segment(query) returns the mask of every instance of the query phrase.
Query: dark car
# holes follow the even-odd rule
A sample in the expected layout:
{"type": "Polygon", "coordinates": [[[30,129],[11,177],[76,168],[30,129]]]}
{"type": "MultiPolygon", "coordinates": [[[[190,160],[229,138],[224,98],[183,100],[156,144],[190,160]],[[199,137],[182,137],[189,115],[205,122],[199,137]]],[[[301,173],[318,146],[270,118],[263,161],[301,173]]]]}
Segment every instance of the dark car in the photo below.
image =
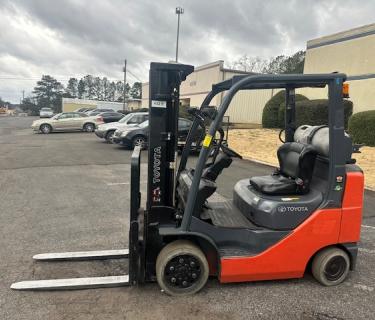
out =
{"type": "MultiPolygon", "coordinates": [[[[144,149],[147,145],[149,126],[148,121],[146,121],[134,127],[128,127],[124,129],[117,129],[112,137],[112,141],[115,143],[120,144],[126,147],[133,148],[136,146],[140,146],[144,149]]],[[[178,135],[179,147],[182,148],[192,124],[192,121],[183,118],[179,118],[178,125],[178,135]]],[[[200,141],[203,137],[203,130],[198,130],[197,137],[196,141],[200,141]]]]}
{"type": "Polygon", "coordinates": [[[99,117],[100,115],[103,119],[103,121],[104,123],[117,122],[123,118],[126,115],[118,112],[103,112],[98,114],[99,117]]]}
{"type": "Polygon", "coordinates": [[[87,111],[86,113],[90,116],[94,116],[100,114],[98,113],[109,112],[116,112],[112,109],[106,109],[102,108],[100,109],[94,109],[91,111],[87,111]]]}

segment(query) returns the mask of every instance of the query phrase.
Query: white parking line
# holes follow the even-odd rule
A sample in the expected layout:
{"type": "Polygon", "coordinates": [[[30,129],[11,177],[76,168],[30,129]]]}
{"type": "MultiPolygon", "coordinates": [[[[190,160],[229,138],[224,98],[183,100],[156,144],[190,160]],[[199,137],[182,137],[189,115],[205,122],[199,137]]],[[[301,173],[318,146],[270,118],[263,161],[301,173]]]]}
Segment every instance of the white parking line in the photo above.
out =
{"type": "Polygon", "coordinates": [[[374,291],[374,287],[369,286],[361,284],[353,284],[353,287],[364,291],[370,292],[374,291]]]}
{"type": "Polygon", "coordinates": [[[357,249],[361,252],[362,252],[370,254],[375,254],[375,250],[371,249],[361,248],[357,249]]]}
{"type": "MultiPolygon", "coordinates": [[[[107,186],[111,186],[122,185],[130,185],[130,182],[119,182],[117,183],[107,183],[107,186]]],[[[140,184],[145,184],[148,182],[142,182],[141,180],[140,184]]]]}
{"type": "Polygon", "coordinates": [[[374,229],[375,231],[375,227],[374,226],[362,225],[361,226],[365,228],[374,229]]]}

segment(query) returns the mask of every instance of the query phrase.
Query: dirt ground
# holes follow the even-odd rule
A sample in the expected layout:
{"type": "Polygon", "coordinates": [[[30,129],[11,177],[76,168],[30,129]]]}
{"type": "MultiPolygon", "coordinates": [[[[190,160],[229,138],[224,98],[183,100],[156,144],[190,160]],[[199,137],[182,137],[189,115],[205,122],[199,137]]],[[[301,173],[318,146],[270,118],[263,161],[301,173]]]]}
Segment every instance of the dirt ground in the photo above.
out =
{"type": "MultiPolygon", "coordinates": [[[[278,165],[276,151],[281,143],[278,138],[279,130],[275,129],[234,129],[229,132],[229,145],[238,152],[245,158],[259,161],[276,166],[278,165]]],[[[375,189],[375,147],[363,147],[360,154],[354,154],[353,157],[357,160],[357,164],[365,171],[365,183],[367,188],[375,189]]]]}

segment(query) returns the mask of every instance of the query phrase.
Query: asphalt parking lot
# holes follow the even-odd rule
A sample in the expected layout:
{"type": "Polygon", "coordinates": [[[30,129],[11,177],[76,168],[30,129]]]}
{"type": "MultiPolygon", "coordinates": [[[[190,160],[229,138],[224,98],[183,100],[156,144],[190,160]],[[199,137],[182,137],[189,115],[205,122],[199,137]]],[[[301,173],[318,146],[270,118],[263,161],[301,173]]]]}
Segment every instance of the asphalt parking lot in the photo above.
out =
{"type": "MultiPolygon", "coordinates": [[[[100,141],[94,134],[78,133],[34,134],[30,128],[32,118],[2,118],[0,122],[0,230],[1,237],[0,256],[0,319],[171,319],[375,319],[375,197],[373,192],[366,192],[361,248],[359,253],[357,269],[343,285],[327,288],[317,284],[308,273],[303,279],[220,285],[216,279],[209,280],[208,285],[197,295],[186,298],[172,298],[161,293],[156,283],[137,288],[121,288],[55,292],[22,292],[9,290],[9,286],[15,281],[47,278],[113,275],[127,273],[127,260],[85,262],[35,263],[31,258],[34,254],[44,252],[114,249],[127,247],[129,201],[130,151],[100,141]]],[[[244,177],[270,172],[270,168],[245,161],[236,160],[230,170],[225,171],[219,181],[219,192],[231,198],[231,190],[236,181],[244,177]]],[[[142,166],[144,182],[146,175],[146,162],[142,166]]]]}

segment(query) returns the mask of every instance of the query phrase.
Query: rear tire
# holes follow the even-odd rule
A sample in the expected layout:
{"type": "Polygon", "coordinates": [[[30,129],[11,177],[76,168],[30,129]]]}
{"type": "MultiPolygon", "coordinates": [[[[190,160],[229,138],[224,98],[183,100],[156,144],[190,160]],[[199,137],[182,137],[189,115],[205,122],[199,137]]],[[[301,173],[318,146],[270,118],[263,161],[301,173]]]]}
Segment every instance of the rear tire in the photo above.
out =
{"type": "Polygon", "coordinates": [[[164,292],[172,296],[182,296],[194,294],[203,288],[207,281],[209,274],[209,268],[207,260],[203,252],[195,245],[192,242],[183,240],[177,240],[170,243],[161,250],[156,261],[156,276],[159,285],[164,292]]]}
{"type": "Polygon", "coordinates": [[[132,141],[132,145],[133,149],[137,146],[140,146],[142,150],[146,148],[146,138],[142,136],[137,136],[135,137],[134,137],[132,141]]]}
{"type": "Polygon", "coordinates": [[[343,250],[339,248],[335,247],[332,247],[321,250],[314,258],[312,264],[312,273],[315,279],[320,283],[325,286],[332,286],[337,285],[343,282],[347,277],[349,272],[350,264],[350,260],[348,254],[343,250]]]}
{"type": "Polygon", "coordinates": [[[48,124],[42,124],[40,127],[40,131],[44,134],[50,134],[48,133],[52,132],[52,127],[48,124]]]}
{"type": "Polygon", "coordinates": [[[94,132],[95,130],[95,125],[91,123],[86,123],[83,128],[84,131],[87,132],[94,132]]]}
{"type": "Polygon", "coordinates": [[[113,130],[110,131],[109,130],[105,136],[105,140],[109,143],[114,143],[112,142],[112,138],[113,136],[115,131],[113,130]]]}

